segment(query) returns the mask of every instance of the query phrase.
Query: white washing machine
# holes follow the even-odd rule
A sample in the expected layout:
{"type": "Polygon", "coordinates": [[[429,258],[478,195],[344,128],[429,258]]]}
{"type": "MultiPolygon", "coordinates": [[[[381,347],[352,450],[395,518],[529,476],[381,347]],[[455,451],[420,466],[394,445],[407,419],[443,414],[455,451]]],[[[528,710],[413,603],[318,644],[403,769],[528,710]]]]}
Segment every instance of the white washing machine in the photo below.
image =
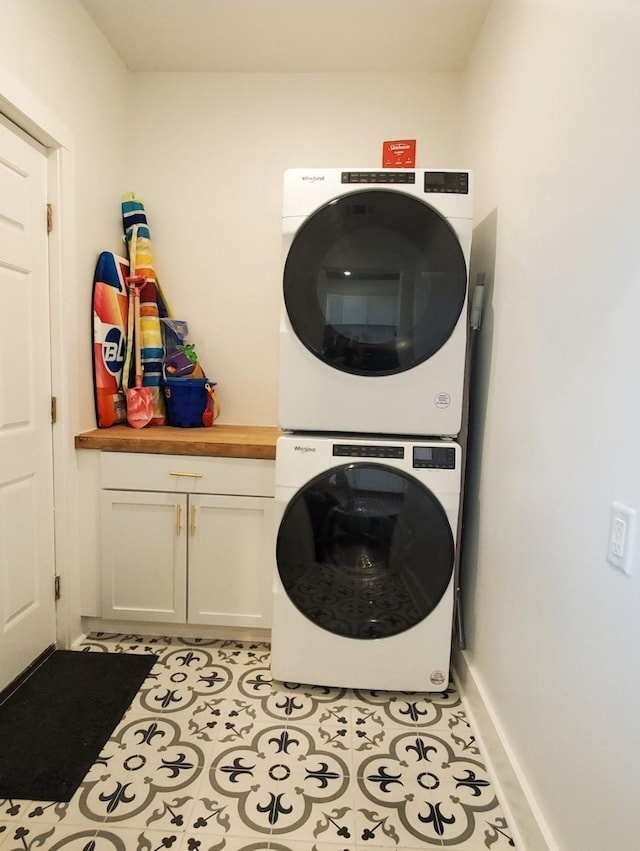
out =
{"type": "Polygon", "coordinates": [[[280,328],[279,423],[284,430],[455,436],[460,432],[467,333],[468,272],[472,227],[472,175],[468,170],[384,169],[292,169],[285,172],[283,223],[283,293],[280,328]]]}
{"type": "Polygon", "coordinates": [[[456,534],[461,488],[461,447],[453,441],[373,438],[302,434],[281,436],[277,443],[275,501],[278,527],[274,587],[271,655],[272,674],[277,680],[326,686],[409,691],[442,691],[448,684],[452,633],[456,534]]]}

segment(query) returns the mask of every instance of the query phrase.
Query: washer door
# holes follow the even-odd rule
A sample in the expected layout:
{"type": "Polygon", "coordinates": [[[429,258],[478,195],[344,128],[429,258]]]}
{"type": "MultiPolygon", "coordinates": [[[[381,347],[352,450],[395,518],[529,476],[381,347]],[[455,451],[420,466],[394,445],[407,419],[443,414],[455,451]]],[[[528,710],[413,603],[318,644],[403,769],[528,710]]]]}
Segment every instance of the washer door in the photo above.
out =
{"type": "Polygon", "coordinates": [[[403,372],[428,359],[447,342],[457,323],[466,297],[467,271],[462,248],[450,224],[437,211],[414,197],[391,191],[363,190],[336,199],[315,212],[297,233],[288,254],[284,271],[284,301],[293,330],[309,351],[333,368],[356,375],[377,376],[403,372]]]}
{"type": "Polygon", "coordinates": [[[448,518],[436,497],[413,477],[384,465],[367,463],[356,463],[338,467],[316,477],[299,490],[287,505],[278,533],[276,552],[277,565],[282,584],[292,603],[313,623],[337,635],[361,639],[385,638],[400,633],[419,623],[433,611],[448,587],[454,567],[454,542],[448,518]]]}

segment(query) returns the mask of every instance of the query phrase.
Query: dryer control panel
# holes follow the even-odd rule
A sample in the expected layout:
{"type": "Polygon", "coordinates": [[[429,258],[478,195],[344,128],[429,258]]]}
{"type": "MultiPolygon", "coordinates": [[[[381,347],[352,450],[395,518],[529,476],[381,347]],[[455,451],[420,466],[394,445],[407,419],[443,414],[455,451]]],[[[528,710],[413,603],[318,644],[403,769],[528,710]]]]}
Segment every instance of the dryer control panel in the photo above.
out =
{"type": "Polygon", "coordinates": [[[469,194],[469,176],[468,172],[427,171],[424,175],[424,189],[425,193],[469,194]]]}
{"type": "Polygon", "coordinates": [[[409,171],[395,172],[397,171],[343,171],[341,175],[341,184],[415,184],[416,182],[416,176],[415,172],[409,171]]]}
{"type": "MultiPolygon", "coordinates": [[[[465,171],[424,171],[423,178],[423,192],[428,193],[455,194],[469,195],[469,173],[465,171]]],[[[407,170],[403,171],[341,171],[341,184],[416,184],[416,172],[407,170]]]]}

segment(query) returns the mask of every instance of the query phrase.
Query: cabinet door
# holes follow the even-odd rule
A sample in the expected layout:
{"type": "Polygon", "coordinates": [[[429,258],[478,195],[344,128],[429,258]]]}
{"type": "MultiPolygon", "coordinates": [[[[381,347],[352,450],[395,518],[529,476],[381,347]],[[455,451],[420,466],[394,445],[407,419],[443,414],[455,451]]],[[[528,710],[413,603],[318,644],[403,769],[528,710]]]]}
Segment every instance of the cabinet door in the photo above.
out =
{"type": "Polygon", "coordinates": [[[188,623],[244,626],[264,628],[270,626],[271,614],[271,589],[274,561],[273,498],[247,497],[189,495],[189,578],[188,623]]]}
{"type": "Polygon", "coordinates": [[[101,549],[102,617],[143,621],[176,622],[185,623],[186,616],[187,496],[179,494],[152,493],[102,490],[101,495],[101,549]]]}

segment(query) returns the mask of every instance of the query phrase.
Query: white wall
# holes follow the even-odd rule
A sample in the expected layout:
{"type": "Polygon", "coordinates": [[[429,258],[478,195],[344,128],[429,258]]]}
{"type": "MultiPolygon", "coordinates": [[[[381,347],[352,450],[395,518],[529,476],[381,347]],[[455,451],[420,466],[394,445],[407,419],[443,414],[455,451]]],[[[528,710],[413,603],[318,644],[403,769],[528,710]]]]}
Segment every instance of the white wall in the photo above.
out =
{"type": "Polygon", "coordinates": [[[188,320],[191,338],[210,377],[217,380],[223,423],[276,424],[277,420],[277,352],[281,272],[280,241],[283,171],[290,166],[380,166],[384,139],[416,138],[418,165],[460,166],[464,149],[461,127],[462,75],[383,74],[234,74],[135,74],[129,90],[129,124],[141,128],[128,138],[127,188],[143,198],[148,213],[157,273],[175,315],[188,320]]]}
{"type": "Polygon", "coordinates": [[[547,822],[549,832],[562,851],[631,851],[638,847],[637,760],[640,753],[640,540],[629,577],[606,563],[610,504],[614,499],[640,510],[638,423],[640,416],[640,257],[638,250],[640,179],[640,6],[631,2],[545,2],[538,0],[517,3],[498,1],[491,10],[467,73],[468,123],[477,190],[476,235],[472,273],[487,271],[492,291],[479,343],[464,570],[468,649],[465,657],[547,822]]]}

